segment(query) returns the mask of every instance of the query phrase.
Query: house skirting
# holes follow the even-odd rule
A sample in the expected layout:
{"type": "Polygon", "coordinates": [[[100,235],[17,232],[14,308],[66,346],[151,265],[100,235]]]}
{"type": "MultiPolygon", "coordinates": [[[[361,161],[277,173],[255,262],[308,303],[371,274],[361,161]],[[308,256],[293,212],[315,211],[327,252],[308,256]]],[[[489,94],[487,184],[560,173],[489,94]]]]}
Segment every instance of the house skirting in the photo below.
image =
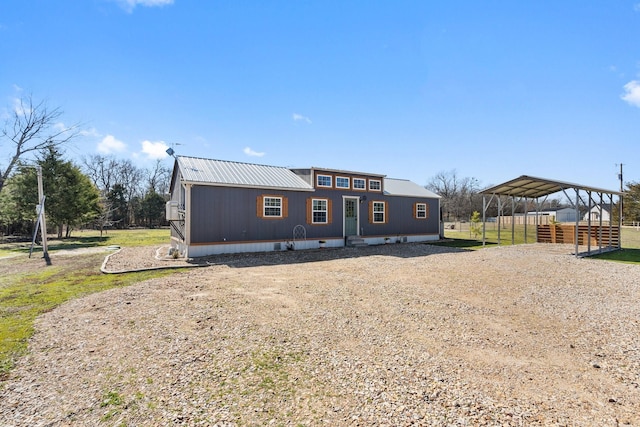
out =
{"type": "MultiPolygon", "coordinates": [[[[313,239],[299,240],[288,240],[249,242],[231,242],[215,243],[193,244],[188,247],[188,251],[185,255],[191,258],[213,255],[224,254],[280,251],[295,250],[305,250],[327,248],[339,248],[345,246],[345,239],[341,237],[337,238],[327,238],[320,240],[313,239]]],[[[434,241],[439,239],[439,234],[421,234],[419,235],[368,236],[361,236],[365,243],[371,245],[409,243],[416,243],[434,241]]],[[[171,242],[182,252],[184,251],[184,244],[176,241],[171,242]]]]}

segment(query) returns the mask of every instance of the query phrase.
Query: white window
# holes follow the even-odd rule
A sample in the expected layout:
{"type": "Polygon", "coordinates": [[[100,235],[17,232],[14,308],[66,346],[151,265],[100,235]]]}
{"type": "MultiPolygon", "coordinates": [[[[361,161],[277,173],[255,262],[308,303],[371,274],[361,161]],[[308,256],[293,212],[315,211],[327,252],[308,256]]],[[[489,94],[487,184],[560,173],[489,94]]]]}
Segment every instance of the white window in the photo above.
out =
{"type": "Polygon", "coordinates": [[[271,197],[265,196],[263,200],[263,217],[282,217],[282,197],[271,197]]]}
{"type": "Polygon", "coordinates": [[[320,187],[327,187],[331,188],[332,186],[332,176],[328,175],[317,175],[317,186],[320,187]]]}
{"type": "Polygon", "coordinates": [[[416,218],[421,219],[426,219],[427,217],[427,207],[426,203],[416,203],[416,218]]]}
{"type": "Polygon", "coordinates": [[[376,191],[380,191],[381,189],[381,181],[379,180],[369,180],[369,190],[376,191]]]}
{"type": "Polygon", "coordinates": [[[366,183],[365,179],[357,178],[353,178],[353,188],[355,189],[362,190],[366,190],[366,183]]]}
{"type": "Polygon", "coordinates": [[[342,188],[349,189],[350,187],[350,178],[348,177],[342,177],[338,176],[337,178],[336,176],[336,188],[342,188]]]}
{"type": "Polygon", "coordinates": [[[384,223],[385,221],[385,202],[378,202],[374,201],[373,204],[373,222],[376,223],[384,223]]]}
{"type": "Polygon", "coordinates": [[[328,223],[328,201],[325,199],[312,199],[312,224],[324,224],[328,223]]]}

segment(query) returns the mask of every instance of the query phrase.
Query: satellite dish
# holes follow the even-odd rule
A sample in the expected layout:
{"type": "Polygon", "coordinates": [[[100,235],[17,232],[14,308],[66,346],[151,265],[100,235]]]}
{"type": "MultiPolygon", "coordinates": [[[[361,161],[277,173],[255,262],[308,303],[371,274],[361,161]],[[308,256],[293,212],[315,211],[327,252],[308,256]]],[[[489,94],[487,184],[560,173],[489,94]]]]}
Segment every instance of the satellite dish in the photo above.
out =
{"type": "Polygon", "coordinates": [[[171,147],[167,149],[166,152],[169,156],[173,156],[175,152],[174,151],[171,147]]]}

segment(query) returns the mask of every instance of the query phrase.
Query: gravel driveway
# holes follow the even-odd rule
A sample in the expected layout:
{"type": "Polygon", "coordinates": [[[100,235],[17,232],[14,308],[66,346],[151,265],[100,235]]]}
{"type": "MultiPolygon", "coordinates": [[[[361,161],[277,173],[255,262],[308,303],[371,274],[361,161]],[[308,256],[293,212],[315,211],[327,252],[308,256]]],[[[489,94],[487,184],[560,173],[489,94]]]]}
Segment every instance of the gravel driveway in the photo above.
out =
{"type": "MultiPolygon", "coordinates": [[[[640,266],[571,257],[573,247],[538,244],[464,251],[421,244],[402,244],[367,248],[213,257],[197,261],[209,267],[186,269],[173,275],[71,301],[39,318],[28,356],[24,357],[0,390],[0,426],[178,425],[590,425],[599,426],[640,425],[640,266]]],[[[107,270],[162,265],[153,248],[126,249],[107,260],[107,270]]]]}

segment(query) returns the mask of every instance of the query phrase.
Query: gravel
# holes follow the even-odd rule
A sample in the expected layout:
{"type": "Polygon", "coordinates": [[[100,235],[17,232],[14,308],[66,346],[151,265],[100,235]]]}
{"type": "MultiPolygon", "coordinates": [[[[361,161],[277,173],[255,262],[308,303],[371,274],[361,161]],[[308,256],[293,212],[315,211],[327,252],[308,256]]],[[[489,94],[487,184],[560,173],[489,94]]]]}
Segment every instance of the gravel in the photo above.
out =
{"type": "Polygon", "coordinates": [[[238,425],[495,425],[640,425],[640,267],[570,256],[571,246],[536,244],[465,251],[422,244],[394,244],[365,248],[217,256],[195,260],[171,260],[155,248],[128,248],[109,256],[104,265],[105,272],[174,265],[206,265],[127,287],[103,292],[68,302],[39,318],[29,351],[0,389],[0,426],[186,425],[225,426],[238,425]]]}

